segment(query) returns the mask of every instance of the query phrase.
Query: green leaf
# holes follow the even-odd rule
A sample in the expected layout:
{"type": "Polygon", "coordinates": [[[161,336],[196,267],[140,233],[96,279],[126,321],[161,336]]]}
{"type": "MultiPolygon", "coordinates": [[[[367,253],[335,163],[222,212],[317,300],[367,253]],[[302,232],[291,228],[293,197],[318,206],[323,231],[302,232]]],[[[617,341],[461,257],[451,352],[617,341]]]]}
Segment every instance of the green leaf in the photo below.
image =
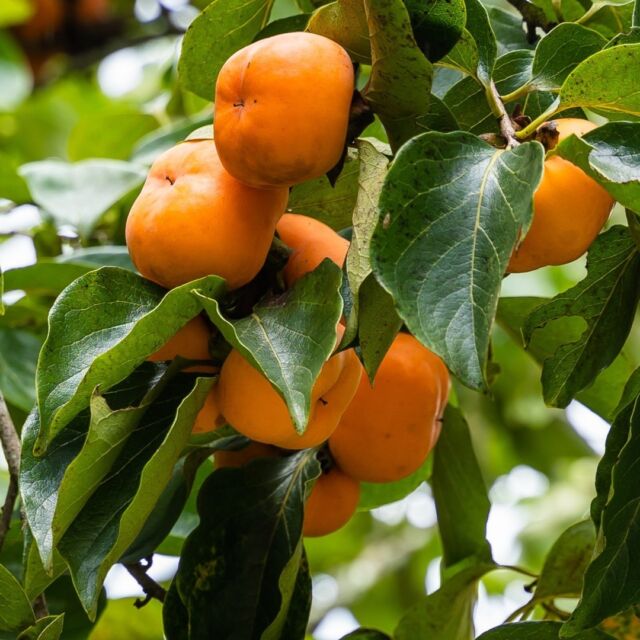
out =
{"type": "Polygon", "coordinates": [[[554,149],[555,153],[577,165],[606,189],[621,204],[633,210],[640,210],[640,162],[638,161],[640,149],[640,123],[622,122],[610,122],[590,132],[583,137],[570,136],[564,140],[554,149]]]}
{"type": "Polygon", "coordinates": [[[423,344],[442,357],[455,375],[471,388],[484,388],[490,336],[503,275],[520,232],[528,227],[532,213],[532,196],[542,173],[543,149],[538,143],[527,143],[508,151],[498,150],[466,132],[447,134],[427,133],[413,139],[399,152],[387,175],[379,203],[380,217],[371,245],[372,261],[377,278],[394,297],[399,313],[411,331],[423,344]]]}
{"type": "Polygon", "coordinates": [[[340,296],[341,270],[327,258],[316,269],[299,280],[291,289],[280,295],[263,300],[255,306],[251,315],[238,320],[229,320],[223,317],[218,302],[207,296],[206,292],[196,291],[196,296],[209,316],[226,340],[266,377],[286,402],[296,429],[301,434],[305,429],[309,418],[312,388],[322,366],[334,350],[336,338],[336,328],[342,312],[342,300],[340,296]]]}
{"type": "Polygon", "coordinates": [[[629,69],[637,68],[640,63],[640,44],[631,44],[612,47],[601,51],[586,59],[575,68],[564,81],[559,94],[561,109],[565,110],[572,107],[586,107],[640,116],[640,74],[627,73],[629,69]]]}
{"type": "Polygon", "coordinates": [[[18,172],[19,165],[15,159],[7,154],[0,152],[0,198],[5,198],[19,204],[29,202],[31,198],[27,184],[18,172]]]}
{"type": "MultiPolygon", "coordinates": [[[[595,556],[585,574],[581,600],[562,630],[561,637],[576,637],[580,632],[595,626],[603,620],[632,606],[640,600],[640,579],[635,569],[640,561],[640,490],[636,481],[637,461],[640,454],[640,396],[636,396],[618,415],[612,428],[614,451],[605,455],[607,466],[611,465],[611,479],[606,501],[601,511],[600,528],[595,556]],[[628,438],[622,447],[618,449],[621,440],[619,436],[624,431],[628,431],[628,438]]],[[[611,433],[607,442],[607,449],[613,444],[611,433]]],[[[599,486],[599,495],[603,497],[599,486]]]]}
{"type": "Polygon", "coordinates": [[[52,616],[47,616],[38,620],[35,624],[24,630],[17,638],[17,640],[60,640],[63,629],[65,614],[52,616]]]}
{"type": "Polygon", "coordinates": [[[20,631],[35,622],[34,614],[29,601],[21,585],[6,567],[0,564],[0,631],[20,631]]]}
{"type": "Polygon", "coordinates": [[[86,160],[73,164],[58,160],[47,160],[25,164],[20,169],[19,173],[26,181],[34,201],[53,217],[58,225],[67,224],[77,228],[82,235],[87,235],[93,228],[104,213],[130,192],[140,186],[146,177],[146,171],[136,165],[118,160],[99,159],[101,160],[86,160]]]}
{"type": "Polygon", "coordinates": [[[5,271],[5,291],[19,290],[40,295],[56,296],[76,279],[95,268],[94,266],[88,266],[72,263],[61,263],[51,260],[44,259],[34,264],[5,271]]]}
{"type": "Polygon", "coordinates": [[[81,265],[86,265],[95,268],[102,266],[112,266],[135,271],[135,267],[131,261],[127,248],[123,246],[97,246],[77,249],[70,253],[55,257],[57,263],[73,263],[81,265]]]}
{"type": "MultiPolygon", "coordinates": [[[[488,631],[479,636],[477,640],[557,640],[562,637],[559,632],[562,627],[562,623],[549,621],[531,621],[506,624],[488,631]]],[[[601,631],[595,629],[580,634],[576,636],[576,640],[613,640],[609,635],[601,631]]]]}
{"type": "Polygon", "coordinates": [[[172,474],[173,468],[188,441],[195,418],[211,388],[212,379],[198,378],[192,389],[192,377],[182,375],[148,408],[134,432],[130,436],[110,471],[65,533],[57,547],[68,564],[79,598],[91,619],[95,617],[101,587],[108,571],[134,542],[157,503],[172,474]]]}
{"type": "Polygon", "coordinates": [[[341,230],[351,225],[351,219],[358,195],[358,178],[362,161],[358,153],[349,148],[344,166],[334,186],[325,175],[316,179],[307,181],[294,186],[291,190],[287,207],[290,211],[312,217],[320,220],[335,230],[341,230]]]}
{"type": "MultiPolygon", "coordinates": [[[[279,638],[301,638],[305,637],[305,633],[308,626],[312,600],[312,583],[308,560],[304,547],[302,545],[302,555],[298,564],[298,570],[292,594],[287,608],[282,607],[280,615],[285,615],[286,610],[286,618],[280,632],[279,638]]],[[[280,583],[281,589],[287,586],[281,577],[280,583]]],[[[290,564],[294,564],[294,558],[292,557],[290,564]]]]}
{"type": "Polygon", "coordinates": [[[541,39],[535,51],[532,70],[532,77],[526,85],[530,90],[547,91],[558,91],[569,74],[578,64],[603,48],[606,44],[605,38],[596,32],[578,24],[570,23],[564,23],[557,26],[541,39]]]}
{"type": "Polygon", "coordinates": [[[217,296],[224,290],[224,281],[214,276],[209,276],[178,287],[169,292],[129,271],[112,267],[105,267],[78,278],[60,296],[52,308],[49,320],[49,331],[40,356],[37,378],[37,393],[42,425],[36,444],[37,452],[43,452],[56,434],[81,410],[87,406],[94,388],[99,384],[103,391],[125,378],[148,356],[165,344],[184,324],[199,313],[203,307],[191,291],[196,289],[209,296],[217,296]]]}
{"type": "Polygon", "coordinates": [[[474,37],[469,31],[465,29],[453,49],[443,58],[437,64],[443,66],[462,71],[463,73],[471,75],[475,78],[477,70],[479,57],[478,50],[474,37]]]}
{"type": "Polygon", "coordinates": [[[97,113],[86,116],[79,121],[71,132],[68,143],[69,160],[76,161],[91,158],[108,158],[120,160],[128,160],[138,140],[158,127],[158,120],[152,115],[129,109],[118,111],[114,113],[97,113]]]}
{"type": "MultiPolygon", "coordinates": [[[[0,111],[10,111],[22,102],[29,94],[32,88],[33,81],[24,54],[20,48],[7,32],[1,32],[0,37],[0,85],[4,88],[0,97],[0,111]]],[[[3,25],[4,20],[0,9],[0,29],[3,25]]],[[[15,7],[16,0],[12,0],[15,7]]],[[[11,0],[4,0],[8,1],[11,5],[11,0]]]]}
{"type": "Polygon", "coordinates": [[[310,18],[310,14],[306,13],[292,15],[269,22],[254,38],[253,42],[284,33],[297,32],[306,30],[307,24],[310,18]]]}
{"type": "Polygon", "coordinates": [[[368,511],[390,503],[395,502],[404,498],[416,489],[431,476],[433,463],[433,457],[429,456],[425,461],[415,472],[404,478],[393,482],[383,483],[361,483],[360,500],[358,506],[358,511],[368,511]]]}
{"type": "Polygon", "coordinates": [[[429,113],[430,95],[433,71],[431,64],[420,50],[414,39],[410,19],[402,0],[364,0],[371,44],[372,67],[371,74],[365,93],[365,97],[382,122],[387,132],[392,149],[396,150],[407,140],[420,132],[419,119],[429,113]]]}
{"type": "Polygon", "coordinates": [[[451,567],[464,560],[472,557],[483,563],[491,563],[491,548],[486,539],[486,528],[490,507],[485,484],[473,448],[468,425],[458,409],[448,405],[445,412],[442,430],[435,449],[431,484],[438,514],[438,523],[443,549],[443,556],[445,567],[451,567]]]}
{"type": "Polygon", "coordinates": [[[27,412],[30,411],[35,401],[35,384],[36,364],[41,345],[41,340],[29,332],[15,329],[6,329],[0,326],[0,391],[9,403],[27,412]]]}
{"type": "Polygon", "coordinates": [[[497,39],[498,49],[498,54],[503,55],[508,52],[517,50],[532,49],[536,46],[529,42],[524,31],[521,17],[496,7],[489,7],[488,10],[490,21],[497,39]]]}
{"type": "Polygon", "coordinates": [[[542,380],[545,402],[552,406],[564,407],[575,397],[576,393],[589,385],[601,371],[610,365],[619,354],[630,332],[640,295],[640,254],[626,227],[616,226],[597,237],[589,250],[587,260],[587,276],[575,286],[535,309],[527,319],[523,328],[525,342],[529,341],[534,331],[558,319],[565,317],[581,317],[584,321],[584,330],[578,340],[561,344],[550,357],[544,361],[542,380]]]}
{"type": "Polygon", "coordinates": [[[342,640],[391,640],[388,635],[379,631],[373,629],[369,629],[361,628],[343,637],[342,640]]]}
{"type": "Polygon", "coordinates": [[[487,12],[480,0],[465,0],[466,4],[467,17],[466,28],[472,35],[476,44],[478,55],[478,59],[477,68],[474,74],[483,86],[488,86],[492,78],[493,70],[497,55],[497,45],[495,35],[491,26],[487,12]]]}
{"type": "Polygon", "coordinates": [[[470,566],[462,568],[450,578],[435,592],[427,596],[419,603],[410,608],[400,621],[393,635],[394,640],[415,640],[419,638],[436,638],[440,640],[470,640],[474,639],[472,615],[476,597],[478,580],[495,566],[491,564],[474,564],[470,566]]]}
{"type": "MultiPolygon", "coordinates": [[[[285,458],[262,459],[240,469],[222,469],[215,472],[205,481],[198,498],[199,526],[186,541],[174,584],[183,607],[182,612],[188,619],[189,638],[229,637],[233,635],[237,640],[281,637],[273,622],[284,617],[281,612],[289,609],[297,573],[293,569],[300,560],[302,549],[301,537],[304,498],[312,482],[321,471],[313,450],[306,450],[285,458]]],[[[168,640],[186,637],[187,630],[176,623],[171,612],[165,614],[165,630],[168,640]]]]}
{"type": "Polygon", "coordinates": [[[2,28],[16,24],[19,24],[27,20],[33,14],[33,8],[29,0],[6,0],[0,8],[0,27],[2,28]]]}
{"type": "Polygon", "coordinates": [[[187,89],[207,100],[213,100],[215,85],[219,71],[230,56],[243,47],[251,43],[258,32],[266,26],[273,4],[271,0],[213,0],[191,24],[184,37],[178,68],[180,82],[187,89]]]}

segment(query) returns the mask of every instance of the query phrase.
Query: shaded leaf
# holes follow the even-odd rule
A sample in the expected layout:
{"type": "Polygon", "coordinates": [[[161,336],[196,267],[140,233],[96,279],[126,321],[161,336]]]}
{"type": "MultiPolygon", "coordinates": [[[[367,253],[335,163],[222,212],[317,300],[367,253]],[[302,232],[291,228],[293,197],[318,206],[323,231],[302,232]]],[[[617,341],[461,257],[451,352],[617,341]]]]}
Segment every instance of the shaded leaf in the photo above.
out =
{"type": "Polygon", "coordinates": [[[65,614],[61,614],[54,616],[47,616],[38,620],[35,624],[26,629],[18,635],[17,640],[58,640],[61,636],[63,629],[65,614]]]}
{"type": "Polygon", "coordinates": [[[542,145],[529,142],[509,151],[499,151],[468,133],[458,132],[449,134],[427,133],[417,137],[403,147],[391,166],[384,184],[379,204],[380,218],[370,246],[375,275],[395,299],[399,313],[411,331],[422,343],[440,356],[463,383],[474,388],[484,388],[490,334],[503,275],[520,232],[528,227],[532,213],[532,196],[541,176],[543,153],[542,145]]]}
{"type": "MultiPolygon", "coordinates": [[[[477,640],[559,640],[562,623],[549,621],[532,621],[507,624],[490,630],[479,636],[477,640]]],[[[577,640],[612,640],[611,636],[596,630],[592,630],[576,636],[577,640]]]]}
{"type": "Polygon", "coordinates": [[[8,402],[26,412],[30,411],[35,401],[35,382],[36,364],[41,345],[41,339],[26,331],[0,327],[0,391],[8,402]]]}
{"type": "Polygon", "coordinates": [[[20,631],[35,622],[33,611],[29,600],[20,584],[10,571],[2,565],[0,565],[0,631],[20,631]]]}
{"type": "Polygon", "coordinates": [[[361,628],[343,637],[342,640],[390,640],[390,637],[386,634],[379,631],[373,629],[369,629],[361,628]]]}

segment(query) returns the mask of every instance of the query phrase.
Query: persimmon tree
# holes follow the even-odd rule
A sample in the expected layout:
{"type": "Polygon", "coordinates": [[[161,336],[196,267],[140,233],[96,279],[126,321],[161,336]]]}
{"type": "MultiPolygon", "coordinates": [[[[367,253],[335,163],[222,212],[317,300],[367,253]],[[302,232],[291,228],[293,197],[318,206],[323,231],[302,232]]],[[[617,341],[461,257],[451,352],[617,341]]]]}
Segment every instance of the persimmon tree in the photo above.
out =
{"type": "MultiPolygon", "coordinates": [[[[308,635],[314,564],[309,562],[308,539],[343,526],[354,515],[397,501],[427,483],[436,503],[440,588],[415,597],[389,628],[375,631],[375,620],[345,637],[364,640],[630,639],[640,636],[634,610],[640,603],[640,480],[640,359],[636,319],[640,281],[640,3],[622,0],[512,1],[499,7],[472,0],[299,0],[296,6],[265,0],[200,0],[186,33],[168,8],[147,25],[134,21],[131,4],[6,0],[0,10],[0,125],[0,239],[29,236],[36,261],[0,272],[0,437],[8,468],[0,528],[0,637],[41,640],[88,637],[105,608],[104,580],[113,566],[122,563],[147,595],[136,606],[159,602],[166,639],[303,640],[308,635]],[[546,557],[534,567],[529,600],[503,624],[477,636],[472,619],[480,582],[504,570],[486,536],[490,509],[488,480],[522,463],[545,470],[583,445],[564,423],[517,442],[505,405],[518,396],[521,379],[545,401],[549,414],[578,400],[611,425],[593,481],[590,516],[546,541],[546,557]],[[153,87],[128,100],[109,100],[95,83],[95,66],[116,50],[168,41],[171,61],[154,69],[153,87]],[[518,296],[503,293],[516,274],[546,267],[556,278],[556,295],[543,297],[522,278],[518,296]],[[180,556],[177,572],[169,584],[158,584],[147,573],[155,553],[180,556]],[[480,441],[483,420],[499,422],[493,463],[480,441]],[[240,81],[251,84],[255,102],[233,97],[240,81]],[[586,254],[586,272],[560,267],[586,254]],[[518,454],[495,462],[509,446],[518,454]]],[[[126,618],[110,637],[129,638],[126,618]]],[[[365,546],[365,531],[353,529],[357,547],[365,546]]]]}

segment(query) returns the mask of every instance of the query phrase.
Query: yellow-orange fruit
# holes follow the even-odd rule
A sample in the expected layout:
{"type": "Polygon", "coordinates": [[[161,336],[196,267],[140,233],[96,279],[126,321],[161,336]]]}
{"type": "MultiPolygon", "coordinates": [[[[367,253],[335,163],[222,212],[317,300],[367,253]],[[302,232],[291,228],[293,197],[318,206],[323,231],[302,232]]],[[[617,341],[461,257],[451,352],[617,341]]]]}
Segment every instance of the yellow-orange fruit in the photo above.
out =
{"type": "MultiPolygon", "coordinates": [[[[544,266],[565,264],[576,259],[585,253],[601,230],[610,214],[614,201],[607,191],[575,165],[556,155],[545,160],[542,180],[534,195],[534,214],[530,229],[522,242],[512,254],[507,272],[528,272],[544,266]]],[[[559,141],[573,134],[580,136],[595,128],[593,123],[583,119],[567,118],[554,121],[559,132],[559,141]]]]}
{"type": "Polygon", "coordinates": [[[206,398],[202,408],[197,415],[192,429],[192,433],[199,434],[210,432],[225,424],[225,421],[221,414],[219,405],[218,388],[217,384],[214,384],[206,398]]]}
{"type": "Polygon", "coordinates": [[[238,288],[253,279],[263,265],[273,238],[276,223],[284,211],[288,196],[287,189],[262,190],[249,187],[229,175],[220,163],[213,143],[209,139],[182,143],[165,152],[153,163],[143,189],[131,208],[126,225],[126,240],[132,260],[142,275],[167,288],[172,288],[198,278],[213,274],[225,278],[230,289],[238,288]]]}
{"type": "MultiPolygon", "coordinates": [[[[191,360],[210,360],[211,358],[208,347],[211,332],[205,320],[200,316],[196,316],[182,327],[163,347],[148,357],[149,361],[158,362],[169,361],[179,357],[191,360]]],[[[187,368],[186,371],[201,372],[214,372],[215,368],[211,366],[201,365],[187,368]]]]}
{"type": "Polygon", "coordinates": [[[276,230],[283,242],[293,250],[283,271],[284,278],[287,286],[291,286],[299,279],[307,273],[314,270],[325,258],[329,258],[341,268],[344,264],[349,246],[349,242],[324,223],[304,215],[287,213],[281,217],[276,227],[276,230]]]}
{"type": "Polygon", "coordinates": [[[303,535],[309,537],[323,536],[332,533],[346,524],[355,513],[360,497],[360,487],[359,483],[343,473],[335,467],[322,474],[317,480],[305,505],[303,525],[303,535]]]}
{"type": "Polygon", "coordinates": [[[15,27],[15,32],[19,39],[31,43],[48,39],[61,28],[64,18],[64,4],[63,0],[35,0],[33,4],[33,13],[29,19],[24,23],[15,27]]]}
{"type": "Polygon", "coordinates": [[[391,482],[407,476],[419,468],[434,446],[440,431],[438,415],[444,402],[440,377],[442,373],[433,367],[433,355],[412,336],[401,333],[396,338],[381,363],[372,388],[367,377],[363,376],[355,396],[342,418],[338,427],[329,439],[330,450],[337,465],[346,474],[359,481],[378,482],[391,482]]]}
{"type": "Polygon", "coordinates": [[[232,351],[223,364],[219,381],[220,407],[225,418],[236,430],[255,441],[276,445],[283,448],[298,449],[316,446],[325,441],[336,428],[341,417],[356,391],[361,375],[361,365],[352,349],[334,355],[324,364],[312,390],[310,418],[305,433],[301,436],[297,434],[285,402],[265,377],[256,369],[236,350],[232,351]]]}
{"type": "Polygon", "coordinates": [[[214,461],[216,468],[239,468],[258,458],[271,457],[276,457],[281,454],[277,449],[271,446],[256,442],[252,442],[243,448],[238,450],[223,450],[217,451],[214,455],[214,461]]]}
{"type": "Polygon", "coordinates": [[[342,47],[325,37],[313,34],[296,32],[278,35],[258,41],[238,51],[225,62],[218,76],[215,97],[214,137],[223,166],[237,179],[256,187],[277,187],[288,186],[323,175],[339,161],[346,139],[350,107],[354,86],[353,67],[348,54],[342,47]]]}

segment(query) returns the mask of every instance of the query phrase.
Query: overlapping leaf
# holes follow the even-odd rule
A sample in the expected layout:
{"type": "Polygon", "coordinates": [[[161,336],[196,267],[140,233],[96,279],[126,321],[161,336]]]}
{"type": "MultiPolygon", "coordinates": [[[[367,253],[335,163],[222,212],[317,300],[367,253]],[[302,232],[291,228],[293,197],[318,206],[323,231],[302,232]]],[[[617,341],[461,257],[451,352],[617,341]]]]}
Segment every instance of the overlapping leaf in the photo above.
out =
{"type": "Polygon", "coordinates": [[[35,622],[34,614],[30,602],[21,585],[9,570],[0,564],[0,631],[12,631],[19,632],[35,622]]]}
{"type": "Polygon", "coordinates": [[[449,134],[427,133],[417,137],[403,147],[390,168],[380,198],[380,218],[371,243],[372,264],[377,277],[394,298],[401,317],[420,341],[443,358],[453,372],[467,385],[476,388],[484,388],[489,341],[503,275],[520,232],[528,227],[532,213],[532,196],[542,173],[543,147],[536,143],[527,143],[509,151],[498,150],[469,134],[459,132],[449,134]]]}
{"type": "Polygon", "coordinates": [[[476,77],[484,86],[488,86],[492,78],[493,70],[497,55],[497,45],[495,36],[486,10],[483,4],[478,0],[466,0],[466,5],[467,17],[466,28],[473,37],[475,41],[478,55],[477,67],[475,73],[476,77]]]}
{"type": "MultiPolygon", "coordinates": [[[[560,631],[563,623],[550,621],[531,621],[506,624],[490,630],[479,636],[477,640],[558,640],[561,638],[560,631]]],[[[598,630],[591,630],[577,636],[577,640],[614,640],[610,635],[598,630]]]]}

